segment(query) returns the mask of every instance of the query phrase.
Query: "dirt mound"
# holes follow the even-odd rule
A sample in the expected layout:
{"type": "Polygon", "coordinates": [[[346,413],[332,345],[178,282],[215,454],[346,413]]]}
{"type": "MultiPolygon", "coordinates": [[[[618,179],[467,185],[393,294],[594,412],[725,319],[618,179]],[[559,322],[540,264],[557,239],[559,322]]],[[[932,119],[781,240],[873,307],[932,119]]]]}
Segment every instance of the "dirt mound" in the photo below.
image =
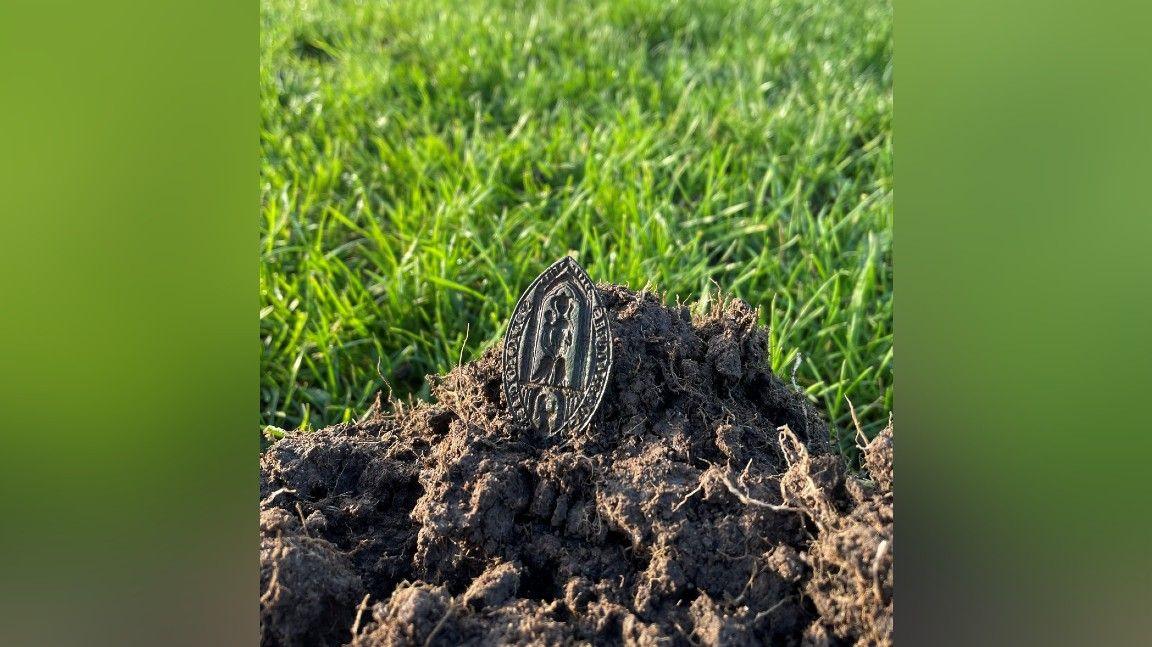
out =
{"type": "Polygon", "coordinates": [[[430,645],[534,643],[637,644],[890,643],[893,635],[892,436],[890,428],[868,446],[864,461],[871,479],[851,474],[827,443],[827,426],[805,401],[766,369],[767,339],[752,308],[738,300],[694,318],[685,307],[666,308],[655,295],[600,285],[615,339],[613,373],[599,411],[587,431],[565,438],[541,438],[510,419],[503,397],[498,347],[436,381],[434,404],[401,405],[366,422],[288,436],[271,447],[261,459],[261,609],[263,645],[430,645]]]}

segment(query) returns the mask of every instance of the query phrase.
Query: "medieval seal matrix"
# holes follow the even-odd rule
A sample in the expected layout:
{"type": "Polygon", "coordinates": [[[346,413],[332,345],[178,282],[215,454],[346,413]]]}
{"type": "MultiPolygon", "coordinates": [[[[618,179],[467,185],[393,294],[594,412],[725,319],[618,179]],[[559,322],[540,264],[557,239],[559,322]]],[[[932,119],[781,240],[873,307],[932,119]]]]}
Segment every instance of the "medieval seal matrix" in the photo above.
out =
{"type": "Polygon", "coordinates": [[[518,421],[546,435],[580,431],[589,424],[603,396],[612,364],[612,338],[606,311],[600,303],[597,290],[581,266],[572,258],[566,256],[549,267],[531,283],[516,305],[506,333],[502,360],[503,382],[509,406],[518,421]]]}

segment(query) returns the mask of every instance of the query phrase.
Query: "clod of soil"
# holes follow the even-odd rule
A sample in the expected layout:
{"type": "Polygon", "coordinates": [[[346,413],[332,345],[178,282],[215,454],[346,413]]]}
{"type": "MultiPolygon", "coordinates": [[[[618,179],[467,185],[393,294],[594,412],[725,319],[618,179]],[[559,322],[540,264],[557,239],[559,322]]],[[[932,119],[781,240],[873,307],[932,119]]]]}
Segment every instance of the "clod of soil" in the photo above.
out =
{"type": "Polygon", "coordinates": [[[270,447],[261,460],[261,628],[263,645],[332,645],[629,644],[891,644],[893,627],[892,429],[886,430],[865,448],[866,475],[852,473],[829,445],[827,426],[808,404],[766,368],[767,337],[751,307],[737,300],[694,318],[686,307],[667,307],[652,293],[600,285],[615,339],[613,374],[599,411],[588,429],[575,436],[544,438],[512,421],[503,398],[499,346],[435,381],[434,403],[392,404],[392,413],[311,433],[293,433],[270,447]]]}

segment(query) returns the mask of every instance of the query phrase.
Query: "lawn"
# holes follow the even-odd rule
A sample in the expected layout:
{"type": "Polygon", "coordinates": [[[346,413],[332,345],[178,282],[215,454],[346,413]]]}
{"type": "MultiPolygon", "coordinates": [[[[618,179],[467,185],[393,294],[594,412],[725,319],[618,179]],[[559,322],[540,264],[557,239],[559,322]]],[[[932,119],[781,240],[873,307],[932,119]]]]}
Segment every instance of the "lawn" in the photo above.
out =
{"type": "Polygon", "coordinates": [[[261,425],[314,428],[361,416],[382,387],[399,397],[428,397],[424,375],[443,372],[499,340],[518,295],[541,270],[566,252],[575,252],[594,280],[659,289],[670,300],[713,302],[721,291],[755,304],[771,333],[771,368],[798,383],[839,429],[851,429],[848,398],[870,436],[886,424],[893,400],[892,265],[892,14],[889,0],[542,2],[484,0],[371,2],[263,0],[260,77],[261,121],[260,319],[261,425]]]}

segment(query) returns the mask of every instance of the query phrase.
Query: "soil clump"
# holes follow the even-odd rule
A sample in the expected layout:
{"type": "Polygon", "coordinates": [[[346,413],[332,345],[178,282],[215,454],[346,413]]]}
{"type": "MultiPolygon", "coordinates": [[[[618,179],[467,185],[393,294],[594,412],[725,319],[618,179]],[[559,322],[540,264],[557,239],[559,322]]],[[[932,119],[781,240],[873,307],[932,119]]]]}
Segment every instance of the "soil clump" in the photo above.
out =
{"type": "Polygon", "coordinates": [[[767,369],[767,335],[752,307],[735,299],[694,317],[686,306],[668,307],[655,295],[606,284],[598,286],[615,338],[613,371],[600,408],[587,430],[567,437],[541,437],[510,419],[501,383],[499,345],[434,381],[432,403],[390,403],[390,412],[310,433],[293,433],[272,445],[261,458],[261,636],[263,645],[405,645],[590,644],[598,645],[891,644],[893,628],[892,426],[863,448],[863,472],[853,472],[828,441],[828,426],[804,399],[767,369]]]}

